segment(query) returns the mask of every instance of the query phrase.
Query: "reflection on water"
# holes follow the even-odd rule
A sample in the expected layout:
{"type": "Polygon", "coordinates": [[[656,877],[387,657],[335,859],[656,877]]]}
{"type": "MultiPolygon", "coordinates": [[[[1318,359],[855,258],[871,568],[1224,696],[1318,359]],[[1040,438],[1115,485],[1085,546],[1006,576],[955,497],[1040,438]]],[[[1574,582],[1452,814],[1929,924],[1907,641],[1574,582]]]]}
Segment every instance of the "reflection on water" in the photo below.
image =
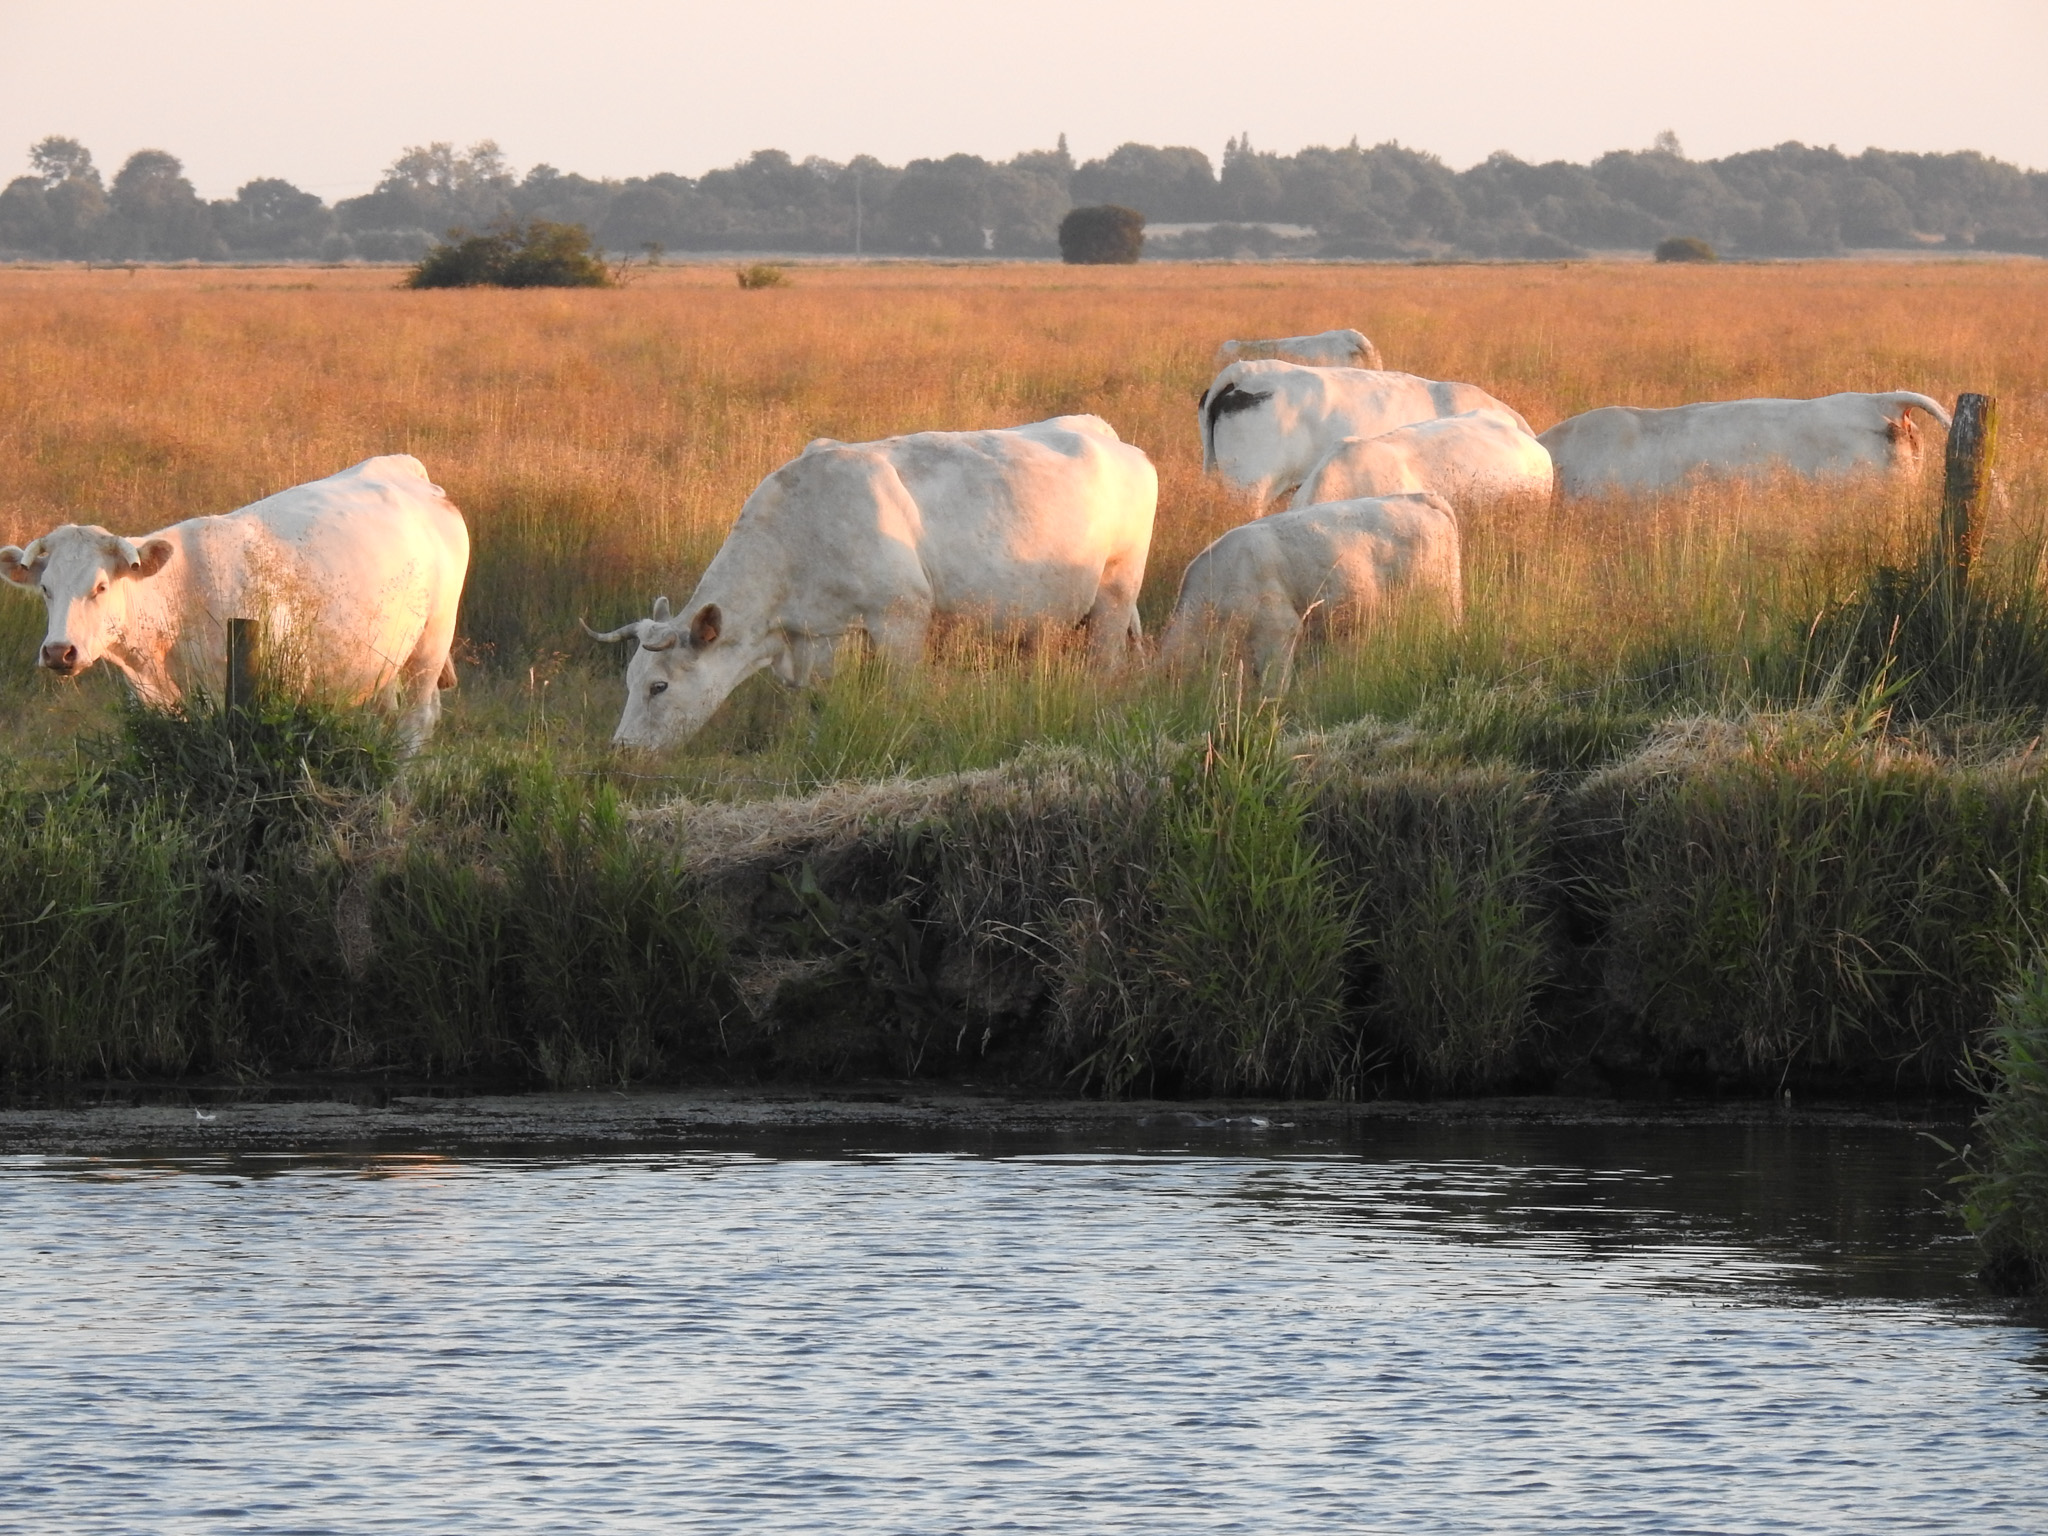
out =
{"type": "Polygon", "coordinates": [[[1798,1128],[1392,1125],[1340,1146],[1191,1127],[1117,1144],[820,1144],[796,1137],[634,1153],[0,1160],[0,1529],[12,1531],[1657,1531],[2040,1531],[2048,1505],[2048,1403],[2038,1330],[1973,1291],[1968,1249],[1933,1208],[1939,1155],[1906,1132],[1798,1128]]]}

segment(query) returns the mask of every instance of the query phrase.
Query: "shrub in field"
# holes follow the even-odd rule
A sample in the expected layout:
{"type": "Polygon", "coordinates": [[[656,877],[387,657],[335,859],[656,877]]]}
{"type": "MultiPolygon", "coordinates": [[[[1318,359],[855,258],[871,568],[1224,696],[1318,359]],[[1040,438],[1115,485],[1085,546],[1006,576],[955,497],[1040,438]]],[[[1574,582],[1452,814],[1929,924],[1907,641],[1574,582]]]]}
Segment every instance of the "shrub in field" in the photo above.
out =
{"type": "Polygon", "coordinates": [[[543,287],[612,287],[612,277],[594,248],[589,232],[581,226],[533,219],[507,222],[480,235],[458,229],[450,231],[447,241],[431,249],[412,270],[405,285],[416,289],[481,286],[516,288],[543,287]]]}
{"type": "Polygon", "coordinates": [[[398,741],[389,724],[369,711],[270,699],[242,709],[223,709],[200,697],[179,710],[156,710],[131,702],[123,704],[115,734],[91,743],[111,786],[130,800],[163,799],[195,813],[252,822],[282,811],[302,820],[325,796],[369,794],[391,784],[399,767],[398,741]]]}
{"type": "Polygon", "coordinates": [[[1661,263],[1690,263],[1713,262],[1719,259],[1717,253],[1709,243],[1700,238],[1688,236],[1673,236],[1662,241],[1654,248],[1654,259],[1661,263]]]}
{"type": "Polygon", "coordinates": [[[1826,610],[1814,626],[1809,654],[1810,686],[1852,692],[1881,692],[1896,708],[1915,717],[2048,710],[2048,602],[2033,575],[2036,560],[2020,558],[2017,574],[1980,568],[1965,582],[1932,557],[1912,566],[1881,565],[1871,573],[1860,592],[1826,610]]]}
{"type": "Polygon", "coordinates": [[[1115,204],[1074,208],[1062,219],[1057,233],[1062,260],[1069,264],[1132,264],[1139,261],[1144,247],[1144,214],[1115,204]]]}
{"type": "Polygon", "coordinates": [[[771,264],[756,263],[736,270],[737,285],[744,290],[755,290],[790,286],[791,280],[785,268],[771,264]]]}
{"type": "Polygon", "coordinates": [[[1964,1168],[1959,1180],[1963,1216],[1985,1256],[1984,1278],[1996,1289],[2010,1294],[2038,1290],[2048,1283],[2048,959],[2039,957],[2020,974],[2002,999],[1998,1019],[1978,1063],[1977,1079],[1986,1103],[1973,1128],[1975,1142],[1962,1153],[1964,1168]]]}

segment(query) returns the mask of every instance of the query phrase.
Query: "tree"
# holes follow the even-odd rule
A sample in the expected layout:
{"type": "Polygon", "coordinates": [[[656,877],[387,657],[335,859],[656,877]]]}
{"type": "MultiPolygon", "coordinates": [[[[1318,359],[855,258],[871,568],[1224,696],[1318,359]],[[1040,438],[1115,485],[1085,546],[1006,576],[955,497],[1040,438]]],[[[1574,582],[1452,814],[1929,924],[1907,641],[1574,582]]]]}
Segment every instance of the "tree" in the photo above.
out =
{"type": "Polygon", "coordinates": [[[256,254],[305,257],[317,254],[333,225],[333,216],[320,198],[278,178],[261,178],[242,185],[233,200],[215,204],[216,224],[231,250],[256,254]]]}
{"type": "Polygon", "coordinates": [[[165,151],[144,148],[131,155],[114,180],[109,199],[112,218],[112,240],[115,254],[181,259],[219,254],[220,244],[207,209],[183,174],[182,161],[165,151]]]}
{"type": "Polygon", "coordinates": [[[46,189],[53,188],[67,181],[85,182],[96,188],[102,185],[99,173],[93,164],[91,153],[76,139],[50,135],[31,148],[30,159],[33,170],[46,189]]]}
{"type": "Polygon", "coordinates": [[[962,255],[980,254],[993,248],[993,226],[989,218],[987,185],[992,167],[980,157],[960,153],[941,160],[911,160],[888,202],[889,223],[901,244],[914,251],[962,255]]]}
{"type": "Polygon", "coordinates": [[[1911,212],[1900,193],[1878,179],[1867,175],[1854,178],[1845,186],[1840,202],[1842,240],[1851,246],[1899,246],[1913,244],[1913,224],[1911,212]]]}
{"type": "Polygon", "coordinates": [[[1057,235],[1063,261],[1072,264],[1135,264],[1143,251],[1145,216],[1133,209],[1112,205],[1099,205],[1072,209],[1061,222],[1057,235]]]}
{"type": "Polygon", "coordinates": [[[1009,169],[1033,172],[1049,178],[1055,183],[1063,197],[1067,195],[1076,167],[1068,147],[1065,133],[1058,136],[1056,149],[1049,151],[1042,150],[1021,152],[1009,162],[1009,169]]]}
{"type": "Polygon", "coordinates": [[[35,176],[23,176],[12,181],[0,193],[0,252],[39,253],[47,248],[50,240],[51,217],[46,190],[41,179],[35,176]]]}
{"type": "Polygon", "coordinates": [[[486,139],[461,152],[445,140],[407,148],[393,161],[371,193],[336,204],[335,213],[342,227],[353,232],[406,234],[456,226],[479,228],[512,215],[511,195],[516,184],[497,142],[486,139]]]}
{"type": "Polygon", "coordinates": [[[1207,156],[1200,150],[1183,146],[1156,147],[1126,142],[1102,160],[1088,162],[1071,174],[1071,195],[1082,202],[1133,207],[1162,222],[1201,221],[1219,216],[1216,175],[1207,156]]]}

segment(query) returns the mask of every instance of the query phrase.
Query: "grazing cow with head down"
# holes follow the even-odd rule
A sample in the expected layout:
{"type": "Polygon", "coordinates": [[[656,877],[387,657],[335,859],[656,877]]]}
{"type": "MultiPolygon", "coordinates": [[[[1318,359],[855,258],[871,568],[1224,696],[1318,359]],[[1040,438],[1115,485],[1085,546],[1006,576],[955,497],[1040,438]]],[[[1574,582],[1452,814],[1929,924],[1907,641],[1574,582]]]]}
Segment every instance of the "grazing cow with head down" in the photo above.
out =
{"type": "Polygon", "coordinates": [[[922,433],[855,445],[820,439],[758,486],[679,617],[661,599],[652,616],[595,638],[640,641],[627,670],[627,701],[613,741],[622,747],[659,748],[688,740],[742,680],[765,668],[793,687],[825,678],[842,637],[863,630],[880,653],[901,663],[919,660],[934,616],[961,615],[1013,634],[1043,625],[1086,626],[1091,650],[1104,661],[1122,657],[1140,631],[1136,603],[1147,560],[1157,497],[1157,477],[1147,457],[1095,416],[1069,416],[1007,430],[922,433]]]}
{"type": "Polygon", "coordinates": [[[1452,508],[1435,493],[1410,493],[1322,504],[1279,512],[1228,531],[1197,556],[1185,573],[1161,648],[1168,659],[1181,659],[1224,635],[1241,649],[1267,692],[1283,687],[1304,623],[1313,617],[1371,621],[1396,604],[1435,600],[1454,623],[1463,619],[1460,537],[1452,508]]]}
{"type": "Polygon", "coordinates": [[[1341,329],[1305,336],[1255,340],[1228,340],[1219,346],[1213,363],[1219,368],[1238,361],[1274,359],[1312,366],[1343,367],[1377,370],[1382,368],[1381,354],[1375,344],[1356,329],[1341,329]]]}
{"type": "Polygon", "coordinates": [[[1326,455],[1349,437],[1374,437],[1413,423],[1475,411],[1496,411],[1527,429],[1519,414],[1475,385],[1428,380],[1404,373],[1341,368],[1306,367],[1279,361],[1238,362],[1222,370],[1200,400],[1199,415],[1205,471],[1214,470],[1262,507],[1274,494],[1300,485],[1326,455]]]}
{"type": "Polygon", "coordinates": [[[1910,412],[1921,410],[1946,430],[1950,416],[1936,401],[1916,393],[1896,391],[1882,394],[1842,393],[1815,399],[1756,399],[1699,403],[1663,409],[1602,407],[1562,421],[1539,437],[1557,466],[1559,489],[1567,495],[1647,493],[1675,488],[1695,479],[1761,478],[1777,472],[1821,480],[1864,474],[1910,475],[1918,471],[1921,449],[1920,431],[1910,412]]]}
{"type": "Polygon", "coordinates": [[[1317,464],[1294,495],[1292,507],[1430,490],[1448,498],[1551,494],[1554,471],[1547,450],[1514,419],[1500,412],[1480,411],[1418,422],[1378,436],[1346,438],[1317,464]]]}
{"type": "Polygon", "coordinates": [[[75,677],[104,657],[124,674],[139,700],[156,707],[175,707],[193,687],[224,694],[227,619],[250,618],[307,689],[352,704],[380,698],[395,711],[409,747],[423,746],[439,718],[439,688],[454,685],[450,654],[470,548],[464,519],[415,457],[394,455],[370,459],[328,478],[283,491],[229,514],[192,518],[131,541],[97,526],[64,525],[20,548],[0,548],[0,576],[45,598],[50,621],[39,664],[61,677],[75,677]]]}

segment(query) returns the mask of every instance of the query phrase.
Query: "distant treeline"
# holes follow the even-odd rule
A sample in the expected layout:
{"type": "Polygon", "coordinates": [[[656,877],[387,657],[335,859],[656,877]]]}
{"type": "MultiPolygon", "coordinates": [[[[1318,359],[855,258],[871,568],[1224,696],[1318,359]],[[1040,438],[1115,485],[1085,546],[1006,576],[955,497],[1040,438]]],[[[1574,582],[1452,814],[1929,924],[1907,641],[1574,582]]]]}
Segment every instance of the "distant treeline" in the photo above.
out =
{"type": "Polygon", "coordinates": [[[1711,161],[1688,160],[1671,134],[1646,151],[1614,151],[1589,164],[1529,164],[1502,152],[1462,173],[1402,145],[1309,147],[1289,156],[1256,150],[1246,135],[1227,144],[1219,171],[1200,149],[1126,144],[1104,158],[1076,165],[1064,144],[997,163],[965,153],[893,167],[865,155],[845,164],[762,149],[739,164],[694,178],[671,174],[601,181],[541,164],[519,177],[490,140],[463,151],[443,142],[405,150],[370,193],[330,204],[278,177],[252,180],[226,200],[201,200],[173,154],[139,150],[107,184],[82,143],[53,136],[30,150],[30,171],[0,190],[0,258],[412,260],[450,228],[480,229],[509,216],[584,224],[606,250],[1054,256],[1059,219],[1074,205],[1116,203],[1140,210],[1155,225],[1197,226],[1153,233],[1151,257],[1260,256],[1561,258],[1591,249],[1648,248],[1669,235],[1701,236],[1723,252],[1775,256],[1826,254],[1852,247],[1990,249],[2048,254],[2048,176],[1968,152],[1920,155],[1871,149],[1857,156],[1791,143],[1711,161]]]}

